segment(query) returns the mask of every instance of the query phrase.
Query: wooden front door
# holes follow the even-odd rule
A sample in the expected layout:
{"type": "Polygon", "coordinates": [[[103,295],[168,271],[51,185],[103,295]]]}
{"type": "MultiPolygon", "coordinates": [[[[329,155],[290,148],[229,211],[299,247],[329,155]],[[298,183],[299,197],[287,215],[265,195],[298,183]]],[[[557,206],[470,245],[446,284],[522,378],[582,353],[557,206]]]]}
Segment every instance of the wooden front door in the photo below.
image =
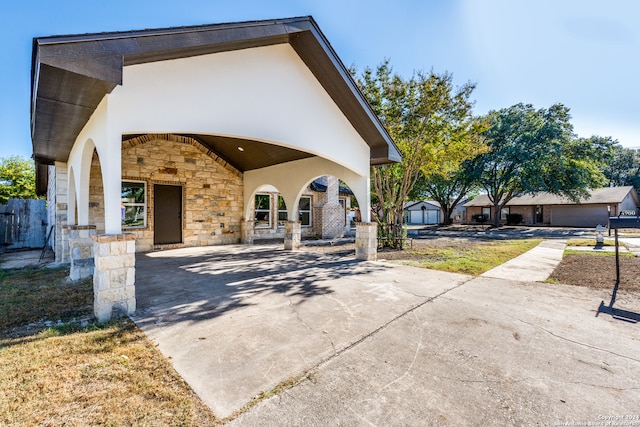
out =
{"type": "Polygon", "coordinates": [[[173,244],[182,242],[182,186],[154,184],[154,244],[173,244]]]}

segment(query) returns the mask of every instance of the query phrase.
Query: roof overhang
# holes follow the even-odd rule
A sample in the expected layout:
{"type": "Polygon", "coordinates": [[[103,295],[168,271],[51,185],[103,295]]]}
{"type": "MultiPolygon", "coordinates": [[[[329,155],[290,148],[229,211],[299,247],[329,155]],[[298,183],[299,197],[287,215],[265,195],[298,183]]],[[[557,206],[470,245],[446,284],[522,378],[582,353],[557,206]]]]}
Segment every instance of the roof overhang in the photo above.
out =
{"type": "MultiPolygon", "coordinates": [[[[46,192],[46,180],[42,180],[43,166],[58,161],[66,161],[76,138],[103,98],[122,82],[124,66],[286,43],[292,47],[370,148],[370,165],[401,161],[400,152],[311,16],[285,19],[133,31],[34,38],[33,43],[31,114],[31,129],[34,158],[38,175],[38,191],[46,192]]],[[[289,161],[273,156],[273,164],[289,161]]]]}

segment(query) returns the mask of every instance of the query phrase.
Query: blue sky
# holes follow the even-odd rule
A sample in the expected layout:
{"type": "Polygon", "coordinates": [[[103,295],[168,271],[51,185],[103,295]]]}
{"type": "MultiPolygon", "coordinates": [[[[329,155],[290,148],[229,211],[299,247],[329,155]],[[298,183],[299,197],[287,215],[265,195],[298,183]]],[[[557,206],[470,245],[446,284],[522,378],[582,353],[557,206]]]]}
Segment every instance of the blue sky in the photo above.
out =
{"type": "Polygon", "coordinates": [[[541,108],[560,101],[571,109],[575,133],[581,136],[600,135],[613,137],[626,147],[640,147],[640,26],[636,23],[640,12],[640,2],[633,0],[544,0],[528,1],[502,0],[351,0],[182,0],[178,1],[146,0],[25,0],[3,2],[0,32],[2,59],[0,63],[0,158],[15,154],[27,157],[31,155],[30,124],[30,77],[32,38],[38,36],[127,30],[312,15],[346,66],[374,67],[388,57],[397,73],[408,77],[416,70],[450,71],[458,85],[470,80],[478,84],[474,96],[477,114],[523,102],[541,108]]]}

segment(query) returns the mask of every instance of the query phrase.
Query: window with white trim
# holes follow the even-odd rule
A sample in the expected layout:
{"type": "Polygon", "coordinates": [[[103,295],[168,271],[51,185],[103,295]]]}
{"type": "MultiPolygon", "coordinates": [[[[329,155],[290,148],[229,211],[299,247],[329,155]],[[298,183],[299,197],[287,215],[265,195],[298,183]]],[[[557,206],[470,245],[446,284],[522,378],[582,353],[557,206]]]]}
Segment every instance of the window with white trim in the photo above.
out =
{"type": "Polygon", "coordinates": [[[267,228],[271,227],[271,196],[268,194],[256,194],[255,196],[254,219],[256,228],[267,228]]]}
{"type": "Polygon", "coordinates": [[[122,181],[121,190],[121,224],[123,228],[145,228],[147,225],[147,201],[146,197],[147,191],[146,186],[146,182],[142,181],[122,181]]]}

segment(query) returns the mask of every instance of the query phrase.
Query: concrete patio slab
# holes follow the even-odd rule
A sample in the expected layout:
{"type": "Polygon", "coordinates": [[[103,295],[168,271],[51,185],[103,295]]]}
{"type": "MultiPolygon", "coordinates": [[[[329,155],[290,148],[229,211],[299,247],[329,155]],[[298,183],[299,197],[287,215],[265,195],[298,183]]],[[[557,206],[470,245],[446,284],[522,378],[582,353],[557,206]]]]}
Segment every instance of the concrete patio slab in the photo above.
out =
{"type": "Polygon", "coordinates": [[[136,262],[136,286],[138,310],[132,318],[172,361],[176,369],[203,400],[220,417],[227,417],[261,393],[320,364],[407,312],[470,279],[468,276],[369,262],[305,252],[282,251],[279,246],[245,246],[237,245],[173,250],[138,255],[136,262]]]}
{"type": "MultiPolygon", "coordinates": [[[[612,416],[637,416],[640,405],[640,389],[636,380],[640,374],[640,331],[637,324],[618,321],[608,316],[595,317],[598,303],[607,297],[605,292],[575,287],[477,278],[451,290],[393,322],[343,353],[318,367],[311,378],[286,391],[260,403],[230,423],[243,426],[316,425],[596,425],[612,416]]],[[[631,305],[640,308],[637,298],[631,305]]]]}

